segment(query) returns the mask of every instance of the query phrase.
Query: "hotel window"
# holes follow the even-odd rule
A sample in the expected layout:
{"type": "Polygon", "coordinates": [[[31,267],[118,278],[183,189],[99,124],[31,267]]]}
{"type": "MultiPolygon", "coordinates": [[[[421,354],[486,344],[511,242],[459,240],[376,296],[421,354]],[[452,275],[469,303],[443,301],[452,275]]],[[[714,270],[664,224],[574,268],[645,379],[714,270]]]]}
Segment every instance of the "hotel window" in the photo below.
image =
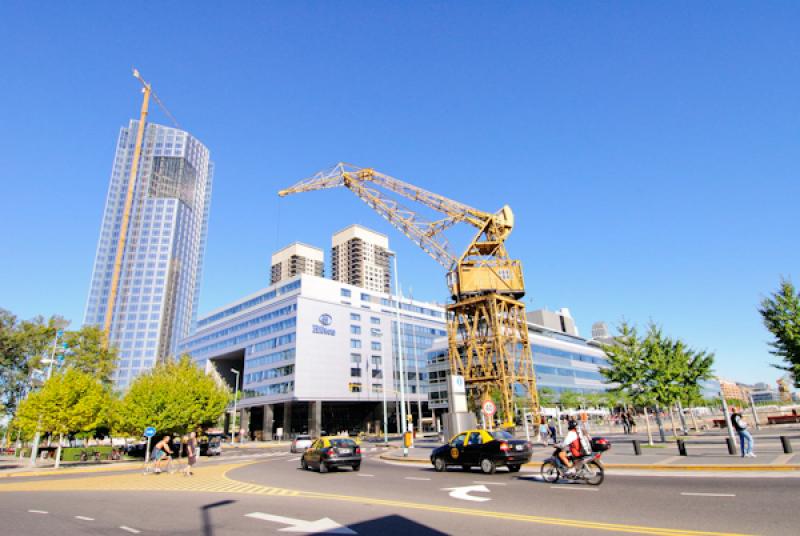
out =
{"type": "Polygon", "coordinates": [[[371,297],[369,294],[363,293],[361,295],[361,300],[364,301],[371,301],[371,297]]]}
{"type": "Polygon", "coordinates": [[[354,313],[350,313],[350,317],[351,321],[360,321],[361,319],[361,318],[360,314],[354,313]]]}
{"type": "Polygon", "coordinates": [[[351,363],[356,364],[360,364],[361,362],[361,354],[355,353],[351,353],[351,363]]]}
{"type": "Polygon", "coordinates": [[[354,335],[360,335],[361,333],[361,327],[357,325],[351,325],[350,328],[350,333],[354,335]]]}
{"type": "Polygon", "coordinates": [[[382,392],[383,390],[383,388],[382,384],[372,384],[372,391],[378,393],[382,392]]]}
{"type": "Polygon", "coordinates": [[[362,392],[362,384],[360,383],[350,383],[349,386],[349,391],[352,393],[358,393],[362,392]]]}
{"type": "Polygon", "coordinates": [[[361,377],[361,368],[357,367],[352,367],[351,370],[351,377],[361,377]]]}
{"type": "Polygon", "coordinates": [[[370,320],[373,325],[380,325],[381,321],[379,317],[371,317],[370,320]]]}
{"type": "Polygon", "coordinates": [[[342,297],[351,297],[352,292],[348,289],[342,288],[340,291],[342,297]]]}
{"type": "Polygon", "coordinates": [[[371,344],[371,349],[374,351],[380,351],[381,349],[381,343],[377,341],[373,341],[371,344]]]}
{"type": "Polygon", "coordinates": [[[357,339],[351,339],[350,346],[352,348],[357,349],[361,348],[361,341],[357,339]]]}

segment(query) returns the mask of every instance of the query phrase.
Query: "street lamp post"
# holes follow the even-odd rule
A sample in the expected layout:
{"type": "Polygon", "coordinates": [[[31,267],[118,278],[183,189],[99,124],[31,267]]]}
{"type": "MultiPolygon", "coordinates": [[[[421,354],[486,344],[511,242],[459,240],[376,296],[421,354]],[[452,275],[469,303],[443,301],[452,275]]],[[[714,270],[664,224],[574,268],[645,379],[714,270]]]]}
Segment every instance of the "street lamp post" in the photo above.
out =
{"type": "Polygon", "coordinates": [[[236,378],[235,383],[235,390],[233,411],[233,415],[231,427],[231,443],[233,446],[236,430],[235,426],[236,422],[237,410],[238,392],[239,380],[240,371],[231,367],[230,371],[234,373],[236,378]]]}
{"type": "Polygon", "coordinates": [[[405,434],[407,431],[406,412],[405,393],[405,369],[403,359],[401,329],[400,298],[399,281],[397,265],[397,257],[395,253],[393,257],[394,262],[396,311],[396,331],[398,350],[398,355],[400,378],[400,393],[401,431],[403,438],[403,448],[404,456],[408,456],[408,449],[405,445],[405,434]]]}
{"type": "MultiPolygon", "coordinates": [[[[51,354],[49,360],[49,366],[45,381],[50,379],[53,368],[53,364],[55,361],[55,354],[58,341],[63,334],[63,330],[59,328],[53,341],[53,346],[51,350],[51,354]]],[[[35,467],[38,450],[40,439],[40,432],[37,426],[31,450],[30,465],[35,467]]],[[[41,423],[41,415],[39,418],[39,423],[41,423]]]]}

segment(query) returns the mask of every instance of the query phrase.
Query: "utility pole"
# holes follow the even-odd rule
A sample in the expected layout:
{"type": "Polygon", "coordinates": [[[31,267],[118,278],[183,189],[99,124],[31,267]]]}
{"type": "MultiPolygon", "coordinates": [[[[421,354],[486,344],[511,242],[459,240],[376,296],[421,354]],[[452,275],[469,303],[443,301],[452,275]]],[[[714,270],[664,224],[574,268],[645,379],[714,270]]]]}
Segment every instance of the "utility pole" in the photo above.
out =
{"type": "Polygon", "coordinates": [[[236,432],[235,426],[237,414],[238,388],[240,371],[231,367],[230,371],[234,372],[236,378],[235,383],[235,391],[233,411],[233,415],[231,427],[231,445],[235,444],[234,443],[234,436],[236,432]]]}
{"type": "Polygon", "coordinates": [[[400,427],[403,438],[403,449],[404,457],[408,457],[408,449],[405,445],[405,434],[407,430],[405,394],[405,369],[403,360],[401,328],[400,297],[399,281],[397,263],[397,256],[395,253],[393,256],[394,263],[396,302],[396,331],[398,350],[398,355],[400,379],[400,395],[401,427],[400,427]]]}
{"type": "Polygon", "coordinates": [[[728,407],[724,394],[721,389],[720,394],[722,402],[722,407],[723,411],[729,438],[735,446],[735,437],[734,437],[732,424],[728,407]]]}
{"type": "MultiPolygon", "coordinates": [[[[52,374],[53,366],[55,359],[55,352],[59,338],[63,335],[63,329],[58,329],[54,338],[50,356],[48,370],[45,381],[49,380],[52,374]]],[[[38,453],[40,438],[40,431],[38,425],[34,436],[29,465],[31,466],[35,466],[38,453]]],[[[41,423],[41,414],[39,420],[39,426],[41,423]]]]}

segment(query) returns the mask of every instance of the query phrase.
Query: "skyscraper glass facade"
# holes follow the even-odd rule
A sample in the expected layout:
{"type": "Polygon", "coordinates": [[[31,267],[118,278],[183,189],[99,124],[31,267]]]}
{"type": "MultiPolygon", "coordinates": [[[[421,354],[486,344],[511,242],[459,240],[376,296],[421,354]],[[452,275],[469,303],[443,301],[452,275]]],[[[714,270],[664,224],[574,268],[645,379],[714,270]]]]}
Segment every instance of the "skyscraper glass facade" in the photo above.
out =
{"type": "MultiPolygon", "coordinates": [[[[110,343],[119,349],[119,361],[113,377],[116,387],[124,388],[140,373],[149,369],[159,360],[175,352],[178,341],[188,335],[196,318],[212,188],[213,168],[208,148],[183,130],[150,123],[145,128],[141,158],[135,183],[131,211],[110,332],[110,343]]],[[[85,324],[103,325],[107,307],[134,150],[138,121],[133,120],[120,130],[100,233],[84,320],[85,324]]]]}

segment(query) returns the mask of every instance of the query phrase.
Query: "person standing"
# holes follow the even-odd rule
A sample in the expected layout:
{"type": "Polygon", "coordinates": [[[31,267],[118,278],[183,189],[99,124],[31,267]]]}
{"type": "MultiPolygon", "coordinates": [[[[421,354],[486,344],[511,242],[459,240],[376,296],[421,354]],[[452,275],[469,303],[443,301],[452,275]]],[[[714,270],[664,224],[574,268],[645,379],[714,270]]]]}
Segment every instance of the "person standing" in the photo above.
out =
{"type": "Polygon", "coordinates": [[[189,476],[193,475],[193,468],[197,461],[197,457],[199,453],[197,440],[195,432],[191,432],[188,439],[186,443],[187,463],[185,476],[189,476]]]}
{"type": "Polygon", "coordinates": [[[552,418],[550,419],[549,420],[548,427],[551,439],[553,444],[557,444],[557,429],[554,422],[552,418]]]}
{"type": "Polygon", "coordinates": [[[546,446],[548,444],[549,428],[544,418],[542,418],[540,422],[539,429],[539,440],[542,444],[546,446]]]}
{"type": "Polygon", "coordinates": [[[736,407],[731,407],[731,422],[734,428],[737,432],[739,436],[740,441],[741,457],[751,457],[755,458],[756,456],[753,452],[753,439],[751,434],[748,429],[748,425],[743,416],[736,407]]]}
{"type": "Polygon", "coordinates": [[[625,435],[629,435],[630,433],[630,426],[627,413],[622,411],[621,416],[621,420],[623,428],[623,431],[625,435]]]}

